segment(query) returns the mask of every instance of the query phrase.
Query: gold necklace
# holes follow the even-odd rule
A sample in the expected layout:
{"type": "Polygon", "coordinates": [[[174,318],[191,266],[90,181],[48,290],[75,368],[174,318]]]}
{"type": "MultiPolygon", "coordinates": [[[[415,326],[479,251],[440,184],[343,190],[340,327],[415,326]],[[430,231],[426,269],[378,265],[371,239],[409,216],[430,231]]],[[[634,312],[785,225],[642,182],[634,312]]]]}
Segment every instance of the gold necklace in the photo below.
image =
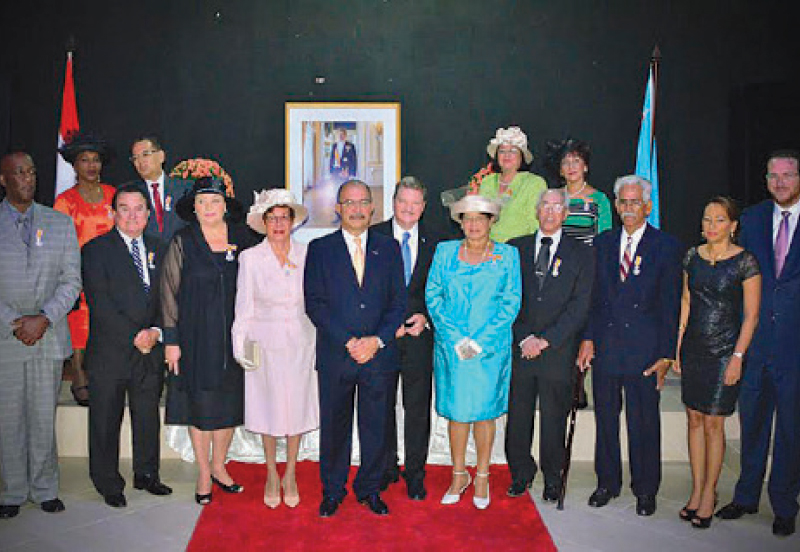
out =
{"type": "Polygon", "coordinates": [[[716,255],[712,254],[712,249],[708,243],[707,246],[707,250],[709,257],[709,264],[714,267],[716,263],[721,260],[723,256],[727,253],[730,248],[730,244],[727,244],[723,251],[716,255]]]}

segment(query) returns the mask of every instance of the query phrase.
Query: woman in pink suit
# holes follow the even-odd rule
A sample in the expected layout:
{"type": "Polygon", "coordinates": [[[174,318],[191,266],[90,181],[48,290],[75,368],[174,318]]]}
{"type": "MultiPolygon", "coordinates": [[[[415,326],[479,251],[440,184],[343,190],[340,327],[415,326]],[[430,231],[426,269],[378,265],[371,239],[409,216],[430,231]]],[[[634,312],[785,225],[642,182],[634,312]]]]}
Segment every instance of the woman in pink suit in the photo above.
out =
{"type": "Polygon", "coordinates": [[[307,246],[291,240],[291,231],[307,219],[307,208],[294,202],[292,194],[283,188],[258,193],[247,217],[248,226],[267,237],[260,244],[241,254],[238,280],[235,321],[232,328],[234,355],[247,371],[245,375],[245,428],[262,436],[267,466],[264,503],[274,509],[280,504],[282,487],[284,503],[290,507],[298,506],[299,496],[295,476],[295,468],[302,434],[317,428],[319,424],[317,380],[314,368],[316,329],[304,312],[303,277],[307,246]],[[287,436],[286,469],[282,481],[278,474],[276,464],[276,438],[287,436]]]}

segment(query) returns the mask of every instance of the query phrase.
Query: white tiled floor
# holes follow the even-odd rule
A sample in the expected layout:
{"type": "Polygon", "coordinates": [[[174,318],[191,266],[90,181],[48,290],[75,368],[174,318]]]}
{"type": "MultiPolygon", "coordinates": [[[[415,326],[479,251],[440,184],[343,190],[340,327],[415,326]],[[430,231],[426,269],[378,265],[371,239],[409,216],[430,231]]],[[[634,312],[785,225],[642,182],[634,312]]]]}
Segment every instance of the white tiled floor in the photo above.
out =
{"type": "MultiPolygon", "coordinates": [[[[156,550],[165,552],[185,550],[200,511],[193,501],[195,475],[194,466],[178,460],[165,460],[162,465],[162,479],[176,490],[170,497],[155,497],[141,491],[129,490],[126,494],[129,506],[121,510],[106,507],[91,485],[88,476],[88,460],[84,458],[62,458],[62,497],[68,509],[62,514],[45,514],[29,503],[14,520],[0,520],[0,550],[17,552],[82,551],[109,551],[118,552],[156,550]]],[[[590,462],[573,464],[565,511],[557,511],[554,505],[541,503],[541,482],[537,480],[532,491],[538,508],[559,550],[572,552],[597,551],[659,551],[680,552],[800,551],[800,534],[781,540],[771,534],[772,514],[765,500],[759,514],[736,521],[720,522],[716,519],[709,530],[702,531],[693,529],[678,519],[677,512],[686,499],[689,483],[688,466],[681,463],[664,464],[664,477],[656,514],[651,518],[641,518],[634,513],[635,500],[628,490],[603,509],[589,508],[586,503],[596,483],[590,462]]],[[[729,500],[737,469],[737,451],[732,446],[719,489],[722,504],[729,500]]],[[[123,475],[131,472],[129,461],[122,461],[123,475]]],[[[431,500],[437,492],[431,490],[431,500]]]]}

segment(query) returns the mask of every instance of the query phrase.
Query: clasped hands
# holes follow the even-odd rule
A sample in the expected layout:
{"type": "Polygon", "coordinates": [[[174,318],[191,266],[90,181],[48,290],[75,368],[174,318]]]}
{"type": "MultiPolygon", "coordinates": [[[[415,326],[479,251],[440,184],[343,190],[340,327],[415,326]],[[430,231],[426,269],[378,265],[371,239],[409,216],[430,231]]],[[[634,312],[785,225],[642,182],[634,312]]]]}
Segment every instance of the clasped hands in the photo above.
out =
{"type": "Polygon", "coordinates": [[[409,335],[415,337],[419,336],[424,330],[427,324],[427,319],[422,313],[416,313],[408,318],[402,326],[400,326],[396,332],[396,338],[398,339],[406,335],[409,335]]]}
{"type": "Polygon", "coordinates": [[[527,359],[534,359],[540,355],[545,349],[549,347],[549,343],[546,339],[530,335],[522,341],[520,345],[522,358],[527,359]]]}
{"type": "Polygon", "coordinates": [[[159,332],[151,328],[147,328],[139,331],[136,335],[133,342],[134,346],[144,355],[149,354],[158,341],[159,336],[159,332]]]}
{"type": "Polygon", "coordinates": [[[345,345],[348,352],[353,360],[359,364],[365,364],[374,358],[379,348],[379,342],[377,337],[373,336],[365,336],[367,337],[357,338],[353,337],[345,345]]]}
{"type": "Polygon", "coordinates": [[[33,346],[43,337],[49,325],[49,321],[43,313],[36,315],[28,315],[15,319],[12,324],[13,335],[26,346],[33,346]]]}

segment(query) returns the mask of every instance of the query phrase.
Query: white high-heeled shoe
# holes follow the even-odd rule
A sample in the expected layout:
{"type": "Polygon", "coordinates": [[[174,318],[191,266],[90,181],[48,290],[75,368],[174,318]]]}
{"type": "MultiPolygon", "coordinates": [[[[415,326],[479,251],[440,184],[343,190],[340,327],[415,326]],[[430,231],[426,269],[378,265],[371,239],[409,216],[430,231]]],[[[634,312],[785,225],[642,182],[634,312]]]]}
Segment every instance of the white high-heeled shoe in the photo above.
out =
{"type": "Polygon", "coordinates": [[[459,502],[462,495],[470,484],[471,480],[470,475],[468,471],[453,471],[453,475],[467,475],[467,482],[460,488],[456,494],[446,493],[441,500],[440,504],[446,505],[450,505],[455,504],[459,502]]]}
{"type": "Polygon", "coordinates": [[[487,494],[485,498],[478,497],[477,495],[473,495],[473,503],[476,508],[480,510],[484,510],[489,506],[490,502],[489,483],[488,481],[489,473],[483,473],[477,472],[476,474],[475,483],[478,477],[482,477],[487,478],[487,494]]]}

